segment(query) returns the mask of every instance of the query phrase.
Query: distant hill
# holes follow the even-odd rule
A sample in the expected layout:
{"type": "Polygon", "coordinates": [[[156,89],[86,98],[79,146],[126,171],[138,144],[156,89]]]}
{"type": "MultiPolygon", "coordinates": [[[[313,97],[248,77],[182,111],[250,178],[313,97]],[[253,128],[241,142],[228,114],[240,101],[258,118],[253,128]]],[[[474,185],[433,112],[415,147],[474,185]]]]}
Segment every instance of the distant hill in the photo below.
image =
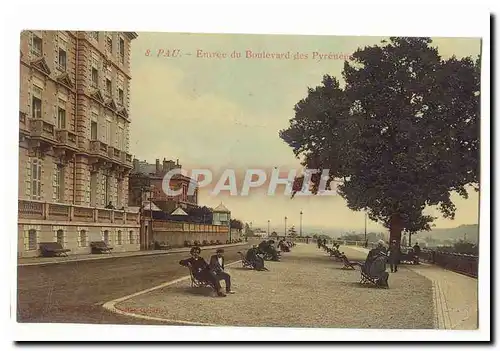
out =
{"type": "Polygon", "coordinates": [[[439,240],[443,241],[445,240],[449,240],[453,241],[466,238],[466,240],[477,244],[479,236],[479,228],[478,224],[472,224],[468,225],[461,225],[457,227],[453,228],[437,228],[430,231],[422,231],[415,234],[424,239],[430,237],[435,240],[439,240]]]}

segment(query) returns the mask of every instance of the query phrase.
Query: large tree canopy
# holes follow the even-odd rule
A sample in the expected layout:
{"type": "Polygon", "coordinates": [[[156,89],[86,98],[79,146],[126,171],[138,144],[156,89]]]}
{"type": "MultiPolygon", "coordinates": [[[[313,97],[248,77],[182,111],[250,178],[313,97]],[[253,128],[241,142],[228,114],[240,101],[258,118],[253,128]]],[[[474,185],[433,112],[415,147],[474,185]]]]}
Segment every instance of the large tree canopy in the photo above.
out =
{"type": "MultiPolygon", "coordinates": [[[[293,150],[296,156],[302,158],[302,164],[308,169],[329,169],[330,180],[340,181],[336,190],[347,202],[349,209],[367,211],[370,219],[380,222],[391,230],[391,239],[400,240],[402,230],[412,233],[429,229],[434,218],[422,214],[425,206],[437,206],[444,217],[454,218],[456,208],[450,199],[451,192],[455,191],[464,198],[468,196],[465,185],[479,185],[479,58],[475,63],[471,58],[442,60],[429,38],[404,38],[396,37],[375,46],[359,49],[354,53],[352,62],[345,62],[343,73],[346,87],[342,88],[336,78],[325,75],[321,85],[314,89],[308,88],[308,96],[295,105],[295,116],[286,130],[280,131],[280,136],[293,150]]],[[[320,176],[312,176],[311,191],[317,194],[320,176]]],[[[300,191],[304,177],[298,177],[294,185],[294,191],[300,191]]]]}

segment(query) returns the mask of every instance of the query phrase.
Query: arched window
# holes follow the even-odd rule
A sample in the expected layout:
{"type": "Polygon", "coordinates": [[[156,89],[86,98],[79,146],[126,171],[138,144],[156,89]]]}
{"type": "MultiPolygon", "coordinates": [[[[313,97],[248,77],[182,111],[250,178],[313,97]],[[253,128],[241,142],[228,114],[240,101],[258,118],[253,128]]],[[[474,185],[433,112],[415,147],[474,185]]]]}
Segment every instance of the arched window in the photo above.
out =
{"type": "Polygon", "coordinates": [[[37,250],[37,231],[34,229],[30,229],[28,233],[28,250],[37,250]]]}
{"type": "Polygon", "coordinates": [[[122,231],[120,230],[118,230],[117,235],[117,245],[122,245],[122,231]]]}
{"type": "Polygon", "coordinates": [[[80,246],[82,247],[86,247],[87,245],[87,234],[85,230],[81,230],[79,234],[79,238],[80,246]]]}
{"type": "Polygon", "coordinates": [[[56,239],[57,243],[64,247],[64,231],[62,229],[58,229],[56,235],[56,239]]]}
{"type": "Polygon", "coordinates": [[[134,231],[130,230],[132,231],[129,231],[129,240],[130,244],[135,244],[135,240],[134,231]]]}
{"type": "Polygon", "coordinates": [[[105,230],[103,234],[103,240],[106,244],[107,246],[109,243],[109,231],[107,230],[105,230]]]}

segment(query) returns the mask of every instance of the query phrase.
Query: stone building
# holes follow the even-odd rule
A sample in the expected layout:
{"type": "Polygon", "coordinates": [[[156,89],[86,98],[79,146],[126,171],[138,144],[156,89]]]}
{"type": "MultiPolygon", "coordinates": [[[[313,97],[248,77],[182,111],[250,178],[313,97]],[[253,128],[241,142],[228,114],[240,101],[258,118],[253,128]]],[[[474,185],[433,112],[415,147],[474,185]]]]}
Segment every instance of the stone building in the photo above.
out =
{"type": "Polygon", "coordinates": [[[170,182],[170,188],[183,191],[177,196],[168,196],[163,190],[162,185],[165,174],[171,170],[182,168],[178,160],[175,161],[163,159],[162,164],[158,158],[155,164],[150,164],[145,161],[133,160],[133,169],[131,172],[129,180],[129,204],[132,206],[139,206],[144,200],[151,200],[160,208],[167,213],[170,213],[179,207],[186,209],[198,206],[198,188],[196,187],[193,194],[189,196],[189,186],[194,180],[181,174],[177,174],[173,176],[170,182]]]}
{"type": "Polygon", "coordinates": [[[19,162],[19,215],[18,228],[19,257],[37,256],[39,242],[59,242],[73,253],[88,253],[90,241],[104,240],[114,247],[114,251],[138,250],[139,213],[127,212],[128,198],[128,177],[132,166],[132,156],[129,152],[129,132],[131,120],[129,115],[130,67],[130,53],[131,43],[138,35],[133,32],[28,31],[22,31],[21,36],[20,61],[19,162]],[[110,203],[119,211],[103,208],[110,203]]]}

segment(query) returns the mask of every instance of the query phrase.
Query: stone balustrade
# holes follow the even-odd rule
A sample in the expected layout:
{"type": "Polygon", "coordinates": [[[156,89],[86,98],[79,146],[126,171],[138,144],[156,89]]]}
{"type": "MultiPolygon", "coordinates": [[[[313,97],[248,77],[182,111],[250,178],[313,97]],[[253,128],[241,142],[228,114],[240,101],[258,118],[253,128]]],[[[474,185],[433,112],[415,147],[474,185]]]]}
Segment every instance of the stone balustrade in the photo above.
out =
{"type": "Polygon", "coordinates": [[[111,223],[122,224],[138,224],[140,219],[139,213],[134,212],[129,212],[125,210],[114,210],[102,208],[94,208],[83,206],[68,204],[50,203],[33,200],[18,200],[18,218],[22,219],[39,220],[78,222],[111,223]]]}

